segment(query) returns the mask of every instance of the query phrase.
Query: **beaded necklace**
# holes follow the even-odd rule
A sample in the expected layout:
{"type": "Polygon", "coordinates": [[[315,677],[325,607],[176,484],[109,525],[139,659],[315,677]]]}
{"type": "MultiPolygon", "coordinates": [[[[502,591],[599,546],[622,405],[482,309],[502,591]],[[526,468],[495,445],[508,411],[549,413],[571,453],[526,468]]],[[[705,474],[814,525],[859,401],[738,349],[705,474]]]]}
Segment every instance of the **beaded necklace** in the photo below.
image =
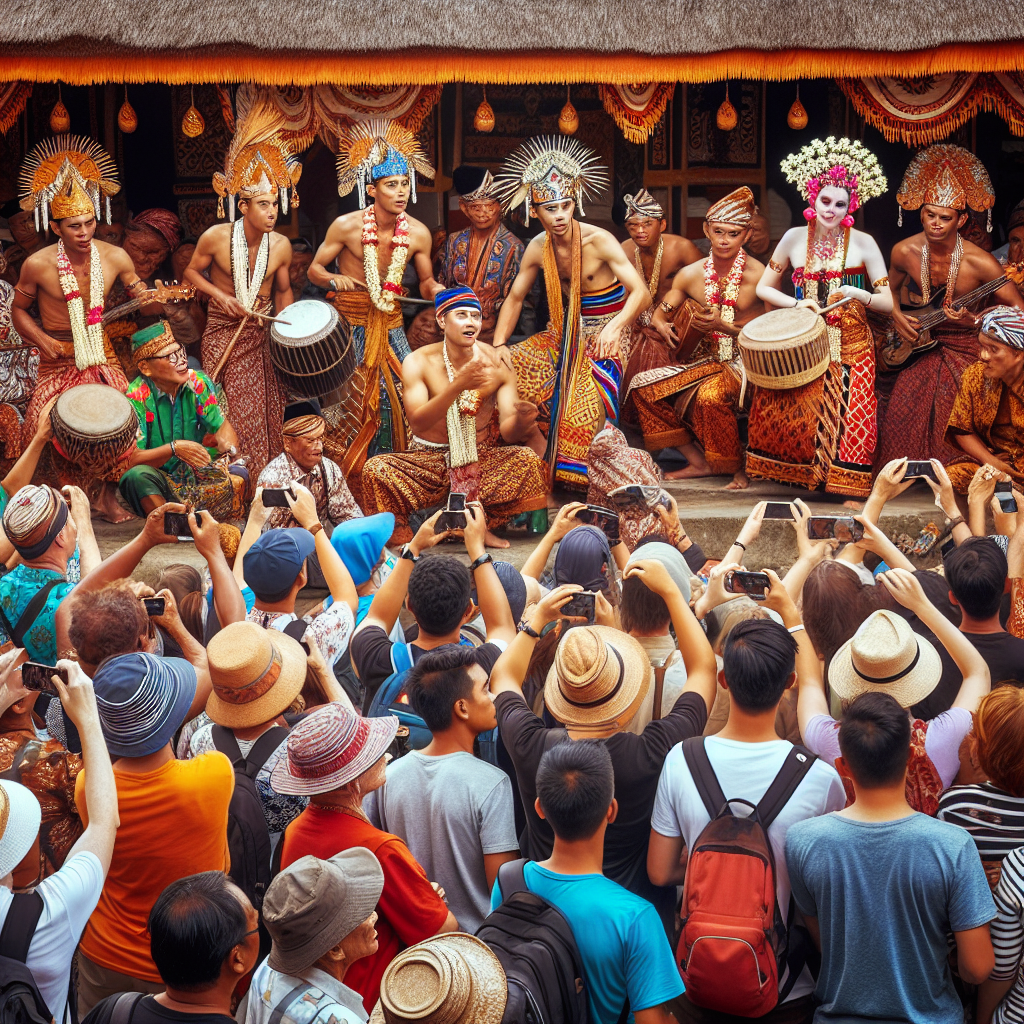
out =
{"type": "MultiPolygon", "coordinates": [[[[956,280],[962,258],[963,251],[962,238],[957,234],[954,248],[951,254],[946,289],[942,304],[945,307],[952,307],[956,280]]],[[[921,263],[921,285],[924,304],[929,304],[931,292],[930,246],[926,240],[922,246],[921,263]]]]}
{"type": "MultiPolygon", "coordinates": [[[[650,278],[647,283],[652,299],[652,304],[639,315],[638,320],[641,326],[647,326],[651,321],[653,314],[656,295],[659,282],[664,249],[664,238],[659,236],[659,242],[650,278]]],[[[634,254],[634,263],[642,280],[645,276],[640,249],[637,245],[634,254]]]]}

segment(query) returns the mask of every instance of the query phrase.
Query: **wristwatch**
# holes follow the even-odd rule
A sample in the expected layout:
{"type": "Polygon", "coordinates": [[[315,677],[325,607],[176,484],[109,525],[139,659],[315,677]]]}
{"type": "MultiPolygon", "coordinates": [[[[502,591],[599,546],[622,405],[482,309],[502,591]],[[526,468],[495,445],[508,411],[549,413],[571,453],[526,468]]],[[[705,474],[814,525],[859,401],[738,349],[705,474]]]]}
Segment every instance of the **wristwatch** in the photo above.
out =
{"type": "Polygon", "coordinates": [[[411,542],[404,544],[401,550],[400,558],[416,563],[421,556],[414,554],[411,549],[411,542]]]}
{"type": "Polygon", "coordinates": [[[311,527],[310,527],[308,532],[315,537],[318,533],[323,531],[323,526],[321,522],[317,522],[311,527]]]}
{"type": "Polygon", "coordinates": [[[469,567],[472,574],[476,569],[489,562],[493,562],[493,556],[489,553],[484,553],[471,563],[469,567]]]}
{"type": "Polygon", "coordinates": [[[521,627],[521,631],[532,638],[539,639],[541,638],[541,634],[535,630],[528,624],[523,624],[521,627]]]}

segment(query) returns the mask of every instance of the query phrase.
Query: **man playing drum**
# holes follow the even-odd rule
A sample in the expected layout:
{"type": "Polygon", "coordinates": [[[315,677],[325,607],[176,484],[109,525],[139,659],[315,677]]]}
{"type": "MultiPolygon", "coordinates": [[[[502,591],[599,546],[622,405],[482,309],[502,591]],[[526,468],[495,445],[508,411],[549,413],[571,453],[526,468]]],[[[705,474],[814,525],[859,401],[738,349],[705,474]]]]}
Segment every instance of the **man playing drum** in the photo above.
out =
{"type": "Polygon", "coordinates": [[[135,408],[139,425],[137,448],[130,457],[130,467],[119,480],[120,495],[135,514],[141,517],[168,502],[179,502],[210,511],[215,519],[242,518],[248,474],[243,466],[229,465],[220,455],[235,456],[240,439],[220,407],[209,375],[189,368],[184,347],[175,339],[168,323],[163,321],[135,333],[131,338],[133,354],[140,374],[132,383],[126,395],[135,408]]]}
{"type": "Polygon", "coordinates": [[[742,249],[755,208],[753,193],[744,185],[709,207],[703,230],[711,245],[711,255],[680,270],[653,317],[651,326],[660,336],[661,364],[636,374],[628,396],[635,405],[648,451],[675,447],[687,458],[688,466],[665,474],[670,479],[732,474],[728,489],[745,488],[750,483],[743,469],[743,456],[736,417],[741,385],[735,365],[735,339],[742,325],[764,311],[755,289],[765,267],[742,249]],[[679,351],[685,365],[678,365],[673,353],[679,351]]]}
{"type": "Polygon", "coordinates": [[[360,477],[365,459],[380,452],[405,451],[407,438],[400,391],[403,362],[410,352],[403,326],[401,306],[396,302],[407,263],[411,260],[420,281],[421,295],[431,300],[442,287],[432,276],[430,230],[406,213],[409,200],[416,201],[416,173],[432,178],[434,173],[413,134],[396,122],[375,120],[354,124],[342,142],[338,161],[339,195],[346,196],[358,185],[359,209],[334,220],[308,271],[311,283],[331,290],[328,297],[349,321],[359,366],[349,388],[339,442],[348,448],[341,466],[357,498],[361,495],[360,477]],[[334,275],[326,268],[337,258],[339,271],[334,275]],[[366,207],[364,192],[373,202],[366,207]]]}
{"type": "Polygon", "coordinates": [[[210,226],[200,237],[185,275],[188,281],[211,298],[202,343],[202,365],[212,380],[222,383],[252,471],[258,473],[270,458],[282,451],[278,426],[285,402],[269,354],[268,315],[288,307],[293,299],[290,280],[291,244],[283,234],[274,231],[280,209],[287,214],[290,190],[293,205],[298,205],[293,190],[302,168],[277,139],[253,141],[259,127],[258,119],[250,116],[239,125],[226,158],[226,174],[214,174],[213,185],[220,198],[217,212],[223,217],[223,199],[228,198],[229,223],[210,226]],[[235,219],[236,196],[241,218],[235,219]]]}
{"type": "Polygon", "coordinates": [[[443,502],[450,492],[466,494],[466,501],[481,501],[487,518],[486,545],[507,548],[509,543],[490,533],[518,514],[547,508],[546,466],[527,444],[543,445],[533,407],[519,401],[514,372],[492,347],[478,342],[483,316],[479,299],[469,287],[459,286],[440,292],[435,300],[436,318],[444,340],[415,350],[402,365],[407,418],[413,433],[409,452],[378,456],[368,460],[363,469],[364,503],[375,511],[391,511],[397,519],[392,543],[410,542],[409,513],[443,502]]]}

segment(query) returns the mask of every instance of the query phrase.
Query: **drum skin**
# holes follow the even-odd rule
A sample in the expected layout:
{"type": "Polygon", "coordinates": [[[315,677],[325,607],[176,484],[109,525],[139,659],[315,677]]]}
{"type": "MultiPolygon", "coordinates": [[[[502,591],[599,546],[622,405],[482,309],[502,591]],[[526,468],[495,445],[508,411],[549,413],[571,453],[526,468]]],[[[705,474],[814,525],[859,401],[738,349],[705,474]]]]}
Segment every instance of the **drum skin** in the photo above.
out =
{"type": "Polygon", "coordinates": [[[102,479],[118,479],[123,469],[123,462],[135,445],[139,429],[138,419],[131,403],[119,390],[103,384],[91,383],[70,388],[59,397],[50,414],[53,431],[52,442],[57,451],[69,461],[102,479]]]}
{"type": "Polygon", "coordinates": [[[331,305],[318,299],[304,299],[287,306],[280,315],[288,324],[272,323],[270,334],[270,357],[283,382],[300,396],[321,398],[336,390],[350,377],[357,366],[349,322],[331,305]]]}
{"type": "Polygon", "coordinates": [[[829,340],[825,319],[806,307],[794,307],[770,311],[749,321],[739,333],[738,346],[748,379],[756,385],[775,390],[784,390],[802,386],[823,375],[830,362],[829,340]]]}

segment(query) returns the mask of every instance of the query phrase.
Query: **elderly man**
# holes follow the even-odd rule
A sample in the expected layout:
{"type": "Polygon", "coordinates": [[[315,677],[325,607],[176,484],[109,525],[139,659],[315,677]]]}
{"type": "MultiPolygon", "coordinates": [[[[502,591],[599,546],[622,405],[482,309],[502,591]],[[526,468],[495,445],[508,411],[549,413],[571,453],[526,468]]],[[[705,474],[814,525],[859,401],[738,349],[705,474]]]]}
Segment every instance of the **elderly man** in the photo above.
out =
{"type": "Polygon", "coordinates": [[[120,495],[135,514],[143,517],[170,500],[209,510],[215,519],[242,517],[248,474],[242,465],[226,465],[220,455],[235,456],[239,443],[237,433],[224,416],[209,376],[188,366],[185,350],[175,338],[168,323],[163,321],[132,335],[132,351],[140,374],[130,385],[127,395],[138,415],[140,433],[127,470],[119,482],[120,495]]]}
{"type": "Polygon", "coordinates": [[[955,489],[965,494],[979,465],[986,464],[1011,475],[1019,488],[1024,477],[1024,311],[1009,306],[996,306],[982,316],[978,341],[980,359],[964,371],[945,434],[945,442],[965,453],[946,468],[955,489]]]}

